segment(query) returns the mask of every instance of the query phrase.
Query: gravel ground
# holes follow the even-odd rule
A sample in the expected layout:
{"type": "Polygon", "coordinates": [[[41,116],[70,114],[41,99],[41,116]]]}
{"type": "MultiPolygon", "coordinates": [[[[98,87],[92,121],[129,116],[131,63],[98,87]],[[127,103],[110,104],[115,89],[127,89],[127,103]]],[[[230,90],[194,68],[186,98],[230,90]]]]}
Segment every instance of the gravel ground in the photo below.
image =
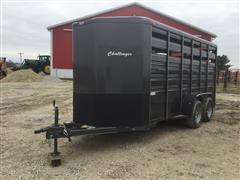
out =
{"type": "Polygon", "coordinates": [[[56,99],[60,109],[60,121],[70,121],[72,118],[72,81],[65,82],[5,83],[1,83],[0,126],[0,150],[1,158],[0,171],[1,179],[240,179],[239,165],[240,152],[239,145],[240,95],[228,94],[217,94],[217,104],[214,117],[211,122],[202,124],[201,128],[193,130],[187,128],[179,121],[173,121],[162,123],[157,127],[148,132],[139,132],[115,134],[92,136],[85,136],[73,137],[71,144],[65,139],[60,140],[60,149],[63,159],[62,166],[54,168],[50,166],[47,160],[47,154],[51,151],[44,139],[44,135],[33,135],[34,129],[48,125],[53,122],[53,112],[51,104],[52,99],[56,99]]]}

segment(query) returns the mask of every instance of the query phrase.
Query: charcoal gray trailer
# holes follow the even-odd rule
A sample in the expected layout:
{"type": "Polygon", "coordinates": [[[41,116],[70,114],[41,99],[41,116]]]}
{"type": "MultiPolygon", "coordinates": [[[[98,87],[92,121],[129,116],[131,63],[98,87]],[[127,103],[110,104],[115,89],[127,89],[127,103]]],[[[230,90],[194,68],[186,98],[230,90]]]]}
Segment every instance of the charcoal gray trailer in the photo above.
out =
{"type": "Polygon", "coordinates": [[[216,86],[217,46],[212,43],[144,17],[110,17],[106,18],[96,18],[80,24],[78,23],[73,24],[73,121],[68,123],[58,124],[58,109],[55,105],[55,123],[45,128],[35,131],[35,133],[46,132],[46,139],[54,139],[54,151],[53,155],[58,155],[57,146],[57,139],[65,137],[69,138],[76,135],[116,133],[118,132],[148,130],[155,126],[161,121],[166,121],[173,118],[181,116],[186,117],[187,125],[192,128],[198,128],[202,121],[209,121],[212,116],[215,103],[216,86]]]}

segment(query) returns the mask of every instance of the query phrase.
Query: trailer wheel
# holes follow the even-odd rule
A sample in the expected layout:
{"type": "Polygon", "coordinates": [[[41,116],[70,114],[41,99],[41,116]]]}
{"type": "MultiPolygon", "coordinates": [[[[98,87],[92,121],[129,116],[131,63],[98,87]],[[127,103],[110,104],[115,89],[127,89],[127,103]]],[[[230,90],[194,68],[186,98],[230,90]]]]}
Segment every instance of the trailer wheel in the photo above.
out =
{"type": "Polygon", "coordinates": [[[200,126],[201,121],[202,117],[202,103],[200,101],[196,100],[193,104],[193,108],[192,112],[190,116],[187,120],[187,126],[191,128],[199,128],[200,126]]]}
{"type": "Polygon", "coordinates": [[[205,122],[206,122],[210,121],[213,114],[213,103],[212,98],[207,98],[204,104],[203,109],[202,116],[203,118],[201,119],[205,122]]]}

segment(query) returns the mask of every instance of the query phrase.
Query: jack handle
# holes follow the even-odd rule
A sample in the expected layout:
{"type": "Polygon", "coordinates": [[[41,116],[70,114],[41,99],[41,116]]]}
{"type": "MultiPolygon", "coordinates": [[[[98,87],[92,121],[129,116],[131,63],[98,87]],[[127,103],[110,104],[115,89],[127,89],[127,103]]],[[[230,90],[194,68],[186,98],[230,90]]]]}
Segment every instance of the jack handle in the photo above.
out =
{"type": "MultiPolygon", "coordinates": [[[[56,105],[56,101],[54,98],[53,102],[52,102],[55,113],[55,121],[54,123],[57,127],[58,123],[58,107],[56,105]]],[[[38,134],[48,131],[50,129],[49,125],[48,127],[42,128],[34,131],[34,134],[38,134]]]]}
{"type": "Polygon", "coordinates": [[[48,131],[49,127],[45,127],[45,128],[38,129],[34,131],[34,134],[38,134],[48,131]]]}

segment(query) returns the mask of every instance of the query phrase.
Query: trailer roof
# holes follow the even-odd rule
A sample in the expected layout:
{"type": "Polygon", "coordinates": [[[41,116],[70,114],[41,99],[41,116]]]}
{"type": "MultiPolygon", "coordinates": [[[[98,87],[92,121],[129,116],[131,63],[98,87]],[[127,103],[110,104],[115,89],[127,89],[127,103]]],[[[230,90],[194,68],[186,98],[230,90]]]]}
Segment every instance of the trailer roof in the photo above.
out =
{"type": "MultiPolygon", "coordinates": [[[[97,22],[116,22],[116,20],[121,23],[121,22],[130,23],[142,23],[149,24],[154,26],[171,32],[177,34],[181,35],[190,39],[193,39],[200,42],[211,45],[212,46],[217,47],[217,45],[211,42],[195,36],[186,32],[180,30],[154,20],[147,17],[141,16],[115,16],[113,17],[96,17],[92,19],[90,19],[84,22],[84,24],[87,24],[97,22]]],[[[81,23],[73,23],[75,24],[79,24],[84,25],[81,23]]]]}
{"type": "Polygon", "coordinates": [[[47,27],[48,30],[50,30],[56,27],[71,23],[84,20],[87,19],[106,13],[118,10],[119,9],[126,8],[132,6],[137,6],[141,8],[145,9],[149,11],[151,11],[161,16],[163,16],[175,21],[176,21],[182,24],[200,31],[204,33],[209,34],[212,38],[216,38],[217,36],[217,35],[205,30],[193,25],[183,21],[176,18],[160,12],[148,7],[138,3],[134,2],[126,5],[114,8],[109,9],[107,10],[101,11],[97,13],[89,15],[74,19],[60,23],[53,25],[47,27]]]}

